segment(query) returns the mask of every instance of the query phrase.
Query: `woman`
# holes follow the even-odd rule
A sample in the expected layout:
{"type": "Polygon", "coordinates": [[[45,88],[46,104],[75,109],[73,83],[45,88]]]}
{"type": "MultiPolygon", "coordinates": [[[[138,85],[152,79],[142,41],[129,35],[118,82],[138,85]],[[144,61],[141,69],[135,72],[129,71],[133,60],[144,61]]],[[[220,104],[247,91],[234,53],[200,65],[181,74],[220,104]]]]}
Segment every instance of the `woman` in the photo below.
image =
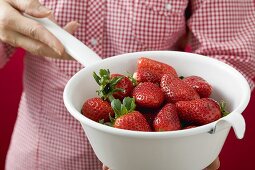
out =
{"type": "MultiPolygon", "coordinates": [[[[255,71],[254,55],[255,51],[255,27],[254,16],[255,6],[253,0],[247,0],[243,2],[236,1],[202,0],[166,0],[156,1],[139,0],[128,1],[121,0],[117,1],[111,0],[82,0],[78,1],[62,0],[41,0],[42,5],[36,0],[0,0],[0,38],[3,42],[0,46],[0,67],[4,66],[12,49],[8,44],[26,49],[30,53],[26,54],[24,69],[24,87],[17,120],[7,158],[6,165],[6,170],[25,169],[57,169],[81,169],[92,170],[101,169],[102,165],[95,156],[89,144],[79,123],[70,116],[63,104],[62,95],[65,84],[73,74],[82,68],[80,64],[73,60],[66,54],[62,45],[55,37],[39,24],[23,16],[21,12],[37,17],[48,17],[54,20],[92,49],[100,56],[104,58],[122,53],[149,50],[173,50],[180,49],[181,40],[188,34],[188,40],[192,48],[192,52],[214,57],[234,66],[242,72],[253,88],[254,84],[253,79],[255,71]],[[189,3],[190,15],[184,15],[189,3]]],[[[216,169],[220,166],[217,160],[207,168],[216,169]]]]}

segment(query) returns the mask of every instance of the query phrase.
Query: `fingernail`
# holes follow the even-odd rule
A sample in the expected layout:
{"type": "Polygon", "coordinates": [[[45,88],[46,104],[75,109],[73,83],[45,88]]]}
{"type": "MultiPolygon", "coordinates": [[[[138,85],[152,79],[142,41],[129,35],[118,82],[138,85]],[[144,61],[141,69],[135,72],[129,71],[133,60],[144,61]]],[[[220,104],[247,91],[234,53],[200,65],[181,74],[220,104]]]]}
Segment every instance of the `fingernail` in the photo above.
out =
{"type": "Polygon", "coordinates": [[[78,26],[82,25],[77,21],[75,21],[76,25],[78,26]]]}
{"type": "Polygon", "coordinates": [[[59,55],[61,56],[62,54],[62,52],[58,49],[54,47],[53,46],[54,51],[59,55]]]}
{"type": "Polygon", "coordinates": [[[38,9],[39,11],[44,13],[49,14],[52,12],[51,10],[42,5],[38,7],[38,9]]]}
{"type": "Polygon", "coordinates": [[[80,24],[76,21],[72,21],[68,24],[71,24],[71,27],[70,27],[68,32],[71,34],[75,34],[73,33],[77,31],[76,30],[79,28],[80,24]]]}

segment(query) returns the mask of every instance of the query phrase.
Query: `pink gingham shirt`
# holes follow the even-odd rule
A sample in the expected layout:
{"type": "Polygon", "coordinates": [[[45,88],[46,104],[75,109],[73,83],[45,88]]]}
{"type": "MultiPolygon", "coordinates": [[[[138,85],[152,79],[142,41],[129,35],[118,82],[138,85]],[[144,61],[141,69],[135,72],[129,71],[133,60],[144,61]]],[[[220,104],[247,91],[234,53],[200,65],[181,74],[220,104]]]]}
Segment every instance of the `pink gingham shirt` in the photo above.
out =
{"type": "MultiPolygon", "coordinates": [[[[136,51],[151,50],[177,50],[177,41],[188,33],[188,40],[193,52],[217,58],[237,68],[248,80],[252,88],[254,87],[253,79],[255,75],[255,0],[189,0],[144,0],[42,0],[41,2],[54,11],[58,23],[62,26],[72,20],[78,21],[81,25],[75,36],[104,58],[118,54],[136,51]],[[190,2],[190,18],[185,18],[184,12],[190,2]]],[[[63,103],[62,94],[66,83],[74,74],[83,67],[75,61],[68,61],[34,56],[27,54],[24,65],[24,89],[20,105],[19,112],[7,158],[6,170],[65,170],[101,170],[101,163],[97,159],[80,125],[67,111],[63,103]]],[[[0,67],[6,63],[10,50],[0,43],[0,67]]]]}

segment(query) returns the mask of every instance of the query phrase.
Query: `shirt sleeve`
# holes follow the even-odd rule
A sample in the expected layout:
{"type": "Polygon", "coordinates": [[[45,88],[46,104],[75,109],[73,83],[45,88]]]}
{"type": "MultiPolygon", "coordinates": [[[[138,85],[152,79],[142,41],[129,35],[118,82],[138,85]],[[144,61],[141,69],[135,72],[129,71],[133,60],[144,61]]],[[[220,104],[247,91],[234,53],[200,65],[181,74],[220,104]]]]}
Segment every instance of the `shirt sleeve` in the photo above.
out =
{"type": "Polygon", "coordinates": [[[220,60],[236,68],[240,72],[241,72],[248,81],[250,85],[251,89],[253,89],[255,85],[254,79],[255,75],[255,5],[255,0],[249,0],[238,1],[228,0],[224,1],[214,0],[191,0],[191,16],[188,20],[189,36],[189,44],[190,42],[192,52],[212,57],[220,60]]]}
{"type": "Polygon", "coordinates": [[[4,66],[8,61],[15,50],[15,48],[0,41],[0,69],[4,67],[4,66]]]}

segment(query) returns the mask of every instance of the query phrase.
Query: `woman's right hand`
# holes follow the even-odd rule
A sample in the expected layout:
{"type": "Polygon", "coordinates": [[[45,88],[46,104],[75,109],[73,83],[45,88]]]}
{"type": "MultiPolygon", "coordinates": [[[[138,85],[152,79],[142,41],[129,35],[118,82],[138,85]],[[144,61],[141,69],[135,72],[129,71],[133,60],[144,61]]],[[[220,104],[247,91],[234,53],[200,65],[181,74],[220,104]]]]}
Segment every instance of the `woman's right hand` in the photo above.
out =
{"type": "MultiPolygon", "coordinates": [[[[20,47],[30,52],[35,55],[52,57],[57,58],[66,59],[70,59],[70,56],[66,54],[63,46],[59,40],[45,28],[41,25],[35,21],[23,16],[22,13],[25,13],[34,17],[42,18],[47,17],[54,20],[51,10],[47,8],[40,4],[38,0],[0,0],[0,41],[4,42],[11,45],[15,47],[20,47]]],[[[64,29],[71,34],[75,32],[79,25],[77,22],[73,21],[67,24],[64,29]]]]}

